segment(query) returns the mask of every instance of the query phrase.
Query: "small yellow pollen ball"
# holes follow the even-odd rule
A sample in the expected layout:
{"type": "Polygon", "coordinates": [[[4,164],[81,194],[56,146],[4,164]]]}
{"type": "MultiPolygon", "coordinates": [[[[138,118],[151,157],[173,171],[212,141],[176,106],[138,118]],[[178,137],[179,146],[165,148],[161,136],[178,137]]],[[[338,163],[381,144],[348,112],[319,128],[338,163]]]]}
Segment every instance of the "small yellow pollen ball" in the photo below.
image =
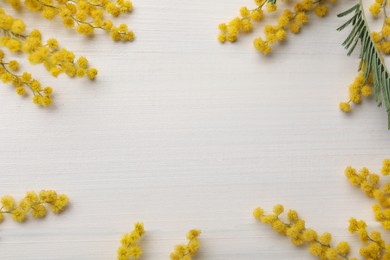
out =
{"type": "Polygon", "coordinates": [[[339,107],[341,111],[342,109],[342,111],[347,113],[351,111],[351,105],[347,102],[340,102],[339,107]]]}

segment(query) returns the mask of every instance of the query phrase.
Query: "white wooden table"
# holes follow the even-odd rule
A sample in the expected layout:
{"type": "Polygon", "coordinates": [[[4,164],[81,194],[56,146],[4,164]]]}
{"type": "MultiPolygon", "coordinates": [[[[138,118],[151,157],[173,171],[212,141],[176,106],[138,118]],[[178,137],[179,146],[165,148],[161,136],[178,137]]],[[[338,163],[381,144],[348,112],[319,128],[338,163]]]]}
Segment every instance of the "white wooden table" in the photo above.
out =
{"type": "Polygon", "coordinates": [[[354,3],[350,0],[341,2],[330,10],[330,16],[322,20],[312,16],[310,22],[298,36],[288,36],[288,43],[276,48],[272,56],[264,58],[252,48],[252,40],[262,33],[261,26],[235,44],[220,45],[216,40],[217,24],[235,17],[241,5],[254,6],[251,0],[184,1],[180,0],[160,1],[134,1],[135,11],[131,16],[119,19],[128,23],[138,36],[134,43],[113,43],[106,35],[98,34],[93,41],[62,28],[59,20],[49,23],[28,12],[18,14],[28,22],[29,29],[40,27],[47,38],[55,35],[62,46],[88,57],[91,64],[99,68],[99,78],[93,83],[83,79],[53,78],[40,66],[32,66],[21,56],[16,58],[42,82],[55,86],[55,106],[50,109],[41,109],[16,95],[11,86],[2,86],[0,90],[0,195],[13,194],[19,199],[27,190],[53,189],[70,195],[71,207],[59,216],[50,215],[42,221],[32,220],[20,225],[8,219],[0,225],[0,258],[9,260],[76,259],[115,259],[120,236],[131,229],[134,222],[143,221],[148,232],[141,243],[145,260],[167,259],[175,244],[185,241],[185,233],[192,228],[201,228],[203,246],[197,258],[202,260],[313,259],[305,249],[297,249],[266,226],[255,221],[251,215],[254,207],[261,206],[270,211],[277,202],[296,209],[307,222],[307,226],[332,233],[336,241],[347,240],[357,245],[358,239],[347,232],[348,219],[353,216],[367,220],[372,227],[378,227],[371,211],[372,201],[349,185],[343,173],[345,166],[368,167],[378,172],[383,159],[389,156],[390,141],[385,110],[377,108],[373,100],[365,101],[347,116],[338,110],[338,103],[347,97],[347,87],[356,75],[357,57],[347,58],[341,43],[348,33],[335,30],[344,21],[334,16],[354,3]]]}

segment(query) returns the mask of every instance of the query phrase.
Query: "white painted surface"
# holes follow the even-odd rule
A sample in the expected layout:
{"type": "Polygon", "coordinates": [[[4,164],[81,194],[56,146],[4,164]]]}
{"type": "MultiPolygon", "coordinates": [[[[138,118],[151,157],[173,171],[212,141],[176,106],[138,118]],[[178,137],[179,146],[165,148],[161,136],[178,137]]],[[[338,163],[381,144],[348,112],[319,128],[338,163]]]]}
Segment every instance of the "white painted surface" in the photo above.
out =
{"type": "Polygon", "coordinates": [[[373,101],[366,101],[347,117],[338,110],[338,102],[347,97],[347,85],[353,80],[358,62],[357,57],[347,58],[340,44],[348,32],[339,33],[335,29],[344,21],[334,16],[354,3],[349,0],[330,10],[330,16],[322,20],[314,17],[298,36],[289,36],[288,43],[277,48],[271,57],[264,58],[251,47],[253,38],[262,33],[259,25],[253,34],[242,37],[238,44],[221,46],[216,40],[217,24],[234,17],[241,5],[252,5],[251,0],[134,1],[135,13],[124,19],[137,34],[137,41],[128,44],[114,43],[104,35],[98,35],[93,42],[61,28],[59,20],[50,24],[27,12],[19,15],[30,22],[29,28],[40,27],[47,37],[55,35],[62,45],[80,55],[85,55],[100,71],[98,80],[93,83],[83,80],[50,77],[41,66],[31,66],[20,56],[26,69],[33,70],[40,80],[55,87],[55,107],[48,110],[38,108],[28,101],[18,97],[8,85],[0,89],[0,195],[13,194],[20,198],[25,191],[48,188],[69,194],[72,206],[61,216],[50,215],[43,221],[32,220],[20,225],[8,220],[0,225],[0,259],[115,259],[120,236],[132,228],[134,222],[143,221],[148,232],[141,244],[145,260],[166,259],[175,244],[185,241],[185,233],[192,228],[202,228],[202,249],[196,259],[224,260],[229,259],[314,259],[304,250],[296,249],[284,238],[278,236],[268,227],[255,222],[251,215],[253,207],[262,206],[269,211],[277,202],[299,211],[309,227],[333,233],[336,241],[347,240],[354,243],[358,239],[347,232],[348,219],[352,216],[368,220],[372,227],[378,227],[371,214],[372,202],[348,184],[343,174],[344,168],[349,165],[379,170],[383,158],[388,156],[390,142],[384,108],[378,109],[373,101]]]}

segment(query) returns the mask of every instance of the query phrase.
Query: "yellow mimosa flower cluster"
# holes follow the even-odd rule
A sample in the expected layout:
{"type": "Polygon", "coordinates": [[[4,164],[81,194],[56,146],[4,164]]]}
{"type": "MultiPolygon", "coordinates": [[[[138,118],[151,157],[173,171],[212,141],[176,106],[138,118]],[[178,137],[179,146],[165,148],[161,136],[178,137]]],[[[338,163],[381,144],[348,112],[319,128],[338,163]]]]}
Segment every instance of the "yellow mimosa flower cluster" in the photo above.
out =
{"type": "Polygon", "coordinates": [[[134,224],[134,228],[132,232],[124,234],[121,239],[121,246],[118,248],[117,253],[117,259],[120,260],[137,259],[141,257],[142,253],[141,247],[137,244],[145,232],[143,223],[138,223],[134,224]]]}
{"type": "MultiPolygon", "coordinates": [[[[133,31],[129,29],[127,24],[114,25],[113,21],[107,16],[116,17],[133,11],[133,5],[131,0],[16,0],[7,0],[6,3],[10,4],[13,8],[19,11],[26,9],[31,11],[40,13],[43,18],[50,20],[57,18],[61,19],[65,27],[74,29],[77,32],[88,36],[92,36],[96,29],[100,29],[108,33],[113,41],[132,41],[136,38],[133,31]]],[[[28,60],[33,64],[43,64],[52,76],[56,77],[62,73],[66,74],[70,77],[86,77],[92,80],[96,77],[98,73],[97,69],[89,67],[88,60],[84,57],[76,58],[74,53],[66,49],[59,46],[58,42],[55,38],[51,38],[44,41],[39,30],[35,29],[27,33],[25,23],[21,20],[7,14],[0,7],[0,47],[6,48],[12,52],[17,53],[24,53],[28,55],[28,60]]],[[[31,89],[34,95],[33,102],[43,106],[47,106],[52,103],[51,94],[53,89],[49,88],[42,89],[38,81],[24,77],[29,74],[16,75],[12,66],[13,60],[10,64],[3,62],[0,67],[0,76],[3,82],[12,82],[16,88],[18,94],[24,95],[27,88],[31,89]]]]}
{"type": "MultiPolygon", "coordinates": [[[[134,225],[134,229],[129,233],[124,234],[121,239],[121,245],[117,251],[117,259],[120,260],[139,259],[142,255],[142,249],[138,244],[140,239],[145,232],[143,223],[138,222],[134,225]]],[[[198,238],[202,231],[196,229],[192,229],[187,234],[187,239],[189,240],[187,244],[180,244],[175,246],[174,251],[170,255],[170,259],[175,260],[191,260],[201,246],[198,238]]]]}
{"type": "MultiPolygon", "coordinates": [[[[380,175],[370,172],[367,168],[363,168],[358,171],[355,168],[349,167],[345,169],[345,174],[351,184],[358,187],[368,196],[375,199],[377,203],[373,206],[373,210],[375,215],[376,220],[380,222],[385,230],[390,230],[390,182],[380,184],[380,175]]],[[[384,159],[383,164],[381,172],[383,176],[390,175],[390,159],[384,159]]]]}
{"type": "Polygon", "coordinates": [[[374,17],[378,17],[382,11],[384,17],[382,27],[380,31],[378,32],[372,32],[371,36],[373,41],[374,41],[376,48],[381,52],[385,54],[390,54],[390,43],[389,39],[390,35],[390,19],[387,15],[386,7],[388,6],[390,2],[386,0],[376,0],[370,7],[370,9],[369,9],[371,13],[374,17]]]}
{"type": "MultiPolygon", "coordinates": [[[[304,245],[309,245],[309,253],[322,259],[335,260],[352,260],[357,258],[350,258],[349,254],[351,250],[350,245],[345,241],[340,242],[335,247],[331,245],[332,237],[330,233],[324,233],[320,236],[316,230],[305,228],[305,221],[299,218],[296,210],[289,210],[285,218],[279,216],[284,212],[284,208],[281,204],[274,205],[273,214],[265,214],[263,208],[256,208],[253,212],[253,216],[262,222],[271,226],[273,230],[282,235],[289,237],[292,243],[297,246],[304,245]],[[287,219],[287,223],[281,219],[287,219]]],[[[351,184],[358,187],[370,198],[374,198],[377,202],[373,207],[375,218],[382,226],[384,230],[390,230],[390,182],[382,183],[379,175],[370,171],[364,167],[358,171],[352,167],[345,168],[345,174],[351,184]]],[[[362,244],[359,251],[360,255],[365,259],[376,260],[390,260],[390,243],[386,243],[380,231],[369,231],[366,222],[362,220],[358,220],[350,217],[348,229],[352,234],[357,234],[362,244]]],[[[390,159],[384,159],[381,171],[382,175],[386,176],[390,175],[390,159]]]]}
{"type": "Polygon", "coordinates": [[[372,231],[370,235],[367,229],[367,224],[362,220],[357,221],[354,217],[349,220],[349,225],[348,230],[352,233],[358,235],[360,240],[366,246],[360,247],[360,255],[366,259],[375,259],[390,260],[390,244],[386,244],[382,237],[381,233],[377,231],[372,231]]]}
{"type": "Polygon", "coordinates": [[[32,77],[30,73],[24,72],[19,75],[15,73],[19,70],[19,63],[15,60],[11,60],[8,62],[4,60],[4,52],[0,50],[0,78],[3,83],[11,83],[14,87],[17,94],[22,96],[27,94],[26,89],[28,89],[33,95],[33,103],[44,106],[49,106],[52,102],[51,96],[53,92],[52,88],[48,86],[43,88],[42,87],[40,82],[32,77]]]}
{"type": "Polygon", "coordinates": [[[267,3],[267,9],[270,13],[278,8],[275,2],[268,0],[256,0],[255,3],[257,7],[253,9],[249,9],[245,6],[240,9],[240,16],[233,19],[228,23],[222,23],[218,26],[220,33],[218,36],[218,40],[222,43],[227,41],[231,42],[235,42],[238,38],[240,32],[248,32],[252,31],[253,27],[253,22],[258,22],[262,20],[264,15],[263,6],[267,3]]]}
{"type": "MultiPolygon", "coordinates": [[[[98,71],[94,68],[89,68],[88,60],[84,57],[76,58],[74,53],[64,48],[60,47],[57,40],[53,38],[49,39],[45,42],[42,40],[42,36],[39,30],[36,29],[26,34],[26,26],[24,22],[7,14],[0,7],[0,45],[15,53],[24,53],[28,55],[28,59],[31,64],[43,64],[46,69],[52,76],[56,77],[62,73],[66,74],[70,77],[87,77],[92,80],[97,76],[98,71]]],[[[4,52],[0,50],[0,78],[3,83],[12,83],[15,87],[18,94],[23,96],[26,92],[26,88],[32,92],[33,96],[33,102],[38,105],[49,106],[52,102],[51,96],[53,91],[51,87],[43,88],[40,82],[32,77],[30,73],[25,72],[20,75],[15,74],[19,68],[19,63],[14,60],[7,62],[4,59],[4,52]]]]}
{"type": "Polygon", "coordinates": [[[40,12],[43,18],[51,20],[57,16],[61,18],[65,27],[70,28],[74,28],[78,33],[90,36],[93,34],[95,29],[101,29],[109,33],[111,37],[114,41],[133,41],[135,36],[133,32],[129,30],[127,24],[122,24],[116,27],[111,20],[105,18],[105,14],[109,14],[114,17],[118,17],[122,13],[128,13],[132,12],[133,8],[132,2],[128,0],[117,0],[113,2],[109,0],[24,0],[23,5],[20,0],[7,0],[15,9],[19,10],[24,6],[34,12],[40,12]]]}
{"type": "Polygon", "coordinates": [[[367,80],[364,76],[364,75],[363,71],[360,71],[358,75],[354,80],[352,84],[349,87],[349,100],[346,102],[340,102],[339,107],[342,111],[347,113],[351,111],[352,107],[351,108],[351,103],[358,104],[362,103],[363,97],[370,97],[372,94],[373,86],[372,76],[367,80]]]}
{"type": "Polygon", "coordinates": [[[200,242],[198,238],[202,231],[195,229],[188,231],[186,238],[189,240],[187,244],[181,244],[177,245],[174,247],[174,251],[170,254],[170,259],[173,260],[191,260],[193,256],[195,256],[197,251],[199,250],[201,246],[200,242]]]}
{"type": "MultiPolygon", "coordinates": [[[[327,13],[328,9],[326,2],[334,3],[337,0],[322,0],[318,1],[314,0],[303,0],[296,3],[293,10],[285,9],[278,18],[278,22],[277,25],[266,25],[264,29],[265,39],[261,37],[256,38],[253,43],[256,49],[265,55],[269,54],[272,50],[272,45],[285,40],[288,32],[289,31],[296,34],[300,32],[302,26],[308,22],[308,12],[313,10],[316,15],[323,18],[327,13]]],[[[218,26],[221,32],[218,36],[218,40],[222,43],[227,41],[232,42],[236,41],[240,32],[251,32],[253,27],[252,21],[257,22],[262,20],[263,16],[263,12],[262,8],[266,3],[266,8],[268,12],[272,12],[276,11],[278,6],[276,0],[255,0],[257,7],[254,9],[250,10],[246,7],[242,7],[240,10],[241,17],[236,17],[227,24],[223,23],[218,26]]]]}
{"type": "Polygon", "coordinates": [[[369,10],[371,14],[375,17],[377,17],[380,13],[383,9],[383,11],[385,14],[386,17],[386,5],[388,5],[389,4],[387,0],[375,0],[375,2],[374,3],[370,5],[369,10]]]}
{"type": "Polygon", "coordinates": [[[302,0],[302,1],[295,4],[293,10],[285,9],[279,17],[276,25],[266,25],[264,29],[265,39],[259,37],[254,40],[254,45],[257,50],[266,55],[272,50],[272,45],[278,42],[284,41],[286,38],[288,30],[292,33],[296,34],[300,32],[302,26],[308,23],[308,12],[314,10],[314,13],[319,17],[324,17],[327,13],[328,8],[325,1],[302,0]]]}
{"type": "Polygon", "coordinates": [[[348,257],[350,251],[350,247],[348,243],[344,241],[340,242],[335,246],[331,245],[332,235],[326,232],[319,235],[314,229],[306,228],[305,225],[305,221],[300,218],[295,210],[290,210],[286,213],[288,222],[284,222],[279,216],[284,212],[284,207],[280,204],[274,205],[273,214],[265,214],[263,209],[258,207],[253,212],[253,216],[258,220],[271,226],[273,230],[281,235],[289,237],[292,243],[296,246],[309,245],[309,253],[322,259],[334,260],[339,259],[355,259],[348,257]]]}
{"type": "Polygon", "coordinates": [[[7,195],[0,198],[0,222],[4,221],[4,215],[10,214],[13,220],[19,222],[24,222],[29,214],[35,218],[41,218],[45,217],[47,213],[47,209],[44,205],[48,205],[50,209],[53,213],[58,214],[62,212],[68,204],[68,197],[64,194],[58,194],[53,190],[42,190],[38,193],[33,191],[27,192],[22,200],[17,203],[12,195],[7,195]]]}
{"type": "Polygon", "coordinates": [[[25,33],[26,26],[22,20],[13,18],[12,16],[8,15],[0,8],[0,28],[3,34],[3,35],[0,39],[0,45],[6,47],[12,52],[22,52],[28,54],[29,61],[33,64],[38,64],[42,63],[45,67],[53,76],[57,77],[60,73],[64,73],[71,77],[77,76],[80,77],[87,76],[91,79],[94,79],[98,71],[94,68],[90,69],[88,67],[88,62],[86,58],[81,56],[76,62],[74,53],[64,48],[59,47],[57,40],[53,39],[49,39],[46,43],[42,41],[42,37],[40,31],[35,29],[28,34],[25,33]]]}

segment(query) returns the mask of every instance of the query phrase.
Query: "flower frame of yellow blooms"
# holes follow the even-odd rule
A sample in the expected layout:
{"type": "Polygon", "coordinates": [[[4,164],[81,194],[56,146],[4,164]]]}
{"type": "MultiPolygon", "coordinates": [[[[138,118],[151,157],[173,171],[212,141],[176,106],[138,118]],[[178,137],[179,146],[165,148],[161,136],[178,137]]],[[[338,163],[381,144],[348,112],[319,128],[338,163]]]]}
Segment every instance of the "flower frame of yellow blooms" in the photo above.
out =
{"type": "MultiPolygon", "coordinates": [[[[359,42],[361,43],[360,60],[357,77],[349,87],[349,101],[340,103],[340,109],[345,112],[351,112],[351,104],[360,104],[363,97],[370,97],[373,93],[379,106],[384,103],[390,116],[390,78],[382,59],[382,54],[390,54],[390,20],[387,16],[386,9],[388,4],[388,0],[376,0],[370,7],[371,14],[376,17],[384,15],[383,25],[380,31],[370,33],[363,10],[361,1],[339,16],[353,15],[339,30],[351,25],[353,29],[343,44],[351,54],[359,42]]],[[[134,41],[134,34],[125,23],[115,27],[111,20],[104,19],[105,13],[115,17],[132,11],[132,2],[125,0],[119,0],[114,3],[108,0],[61,0],[57,1],[47,0],[9,0],[9,4],[16,9],[26,8],[31,11],[41,13],[42,17],[49,20],[57,18],[62,19],[65,27],[75,29],[78,33],[91,36],[97,28],[107,32],[114,41],[134,41]]],[[[60,46],[54,37],[43,41],[40,31],[35,29],[27,33],[25,22],[0,10],[0,30],[3,34],[0,39],[0,45],[12,52],[20,52],[26,54],[30,64],[43,64],[54,78],[63,73],[71,77],[86,77],[94,80],[98,71],[94,68],[89,68],[89,61],[84,57],[75,58],[74,53],[60,46]]],[[[331,246],[332,238],[331,234],[326,232],[319,235],[317,231],[305,227],[305,221],[300,218],[295,210],[288,210],[286,222],[281,216],[285,208],[280,204],[276,204],[272,214],[265,214],[263,208],[256,208],[253,213],[255,218],[271,226],[277,233],[289,237],[295,246],[308,245],[311,254],[322,259],[350,259],[350,245],[345,241],[341,241],[335,246],[331,246]]],[[[286,8],[278,18],[276,25],[265,25],[264,30],[265,37],[256,37],[253,42],[254,48],[267,56],[278,43],[286,40],[288,31],[295,34],[300,32],[303,26],[308,22],[311,10],[319,17],[327,16],[328,4],[333,4],[335,0],[303,0],[296,3],[292,9],[286,8]]],[[[16,222],[24,222],[29,214],[35,218],[43,218],[47,213],[46,204],[55,215],[61,213],[68,204],[68,197],[64,194],[58,194],[52,190],[43,190],[38,193],[28,192],[18,204],[10,194],[0,198],[0,223],[8,213],[16,222]]],[[[390,230],[390,182],[380,186],[380,176],[364,168],[359,171],[348,166],[344,173],[352,185],[359,187],[365,194],[378,202],[373,207],[376,220],[380,222],[385,230],[390,230]]],[[[0,49],[0,79],[5,83],[12,83],[18,95],[25,95],[28,89],[33,95],[33,103],[48,107],[52,102],[51,96],[54,90],[50,87],[45,87],[28,72],[18,73],[20,65],[16,60],[6,60],[4,51],[0,49]]],[[[218,26],[221,33],[217,37],[221,43],[237,41],[241,33],[251,32],[255,23],[262,21],[264,14],[263,7],[268,12],[275,12],[278,8],[277,0],[255,0],[255,6],[252,10],[244,6],[240,10],[240,16],[218,26]]],[[[378,231],[369,232],[367,225],[364,221],[351,218],[349,222],[349,231],[358,235],[363,245],[360,249],[360,255],[367,259],[390,259],[390,244],[386,243],[378,231]]],[[[118,259],[136,259],[141,257],[142,251],[138,244],[145,231],[142,223],[136,223],[132,232],[123,235],[117,254],[118,259]]],[[[198,237],[201,231],[194,229],[187,234],[188,243],[175,246],[174,251],[169,255],[172,260],[190,260],[200,248],[198,237]]],[[[390,160],[384,160],[382,170],[383,176],[390,175],[390,160]]]]}

